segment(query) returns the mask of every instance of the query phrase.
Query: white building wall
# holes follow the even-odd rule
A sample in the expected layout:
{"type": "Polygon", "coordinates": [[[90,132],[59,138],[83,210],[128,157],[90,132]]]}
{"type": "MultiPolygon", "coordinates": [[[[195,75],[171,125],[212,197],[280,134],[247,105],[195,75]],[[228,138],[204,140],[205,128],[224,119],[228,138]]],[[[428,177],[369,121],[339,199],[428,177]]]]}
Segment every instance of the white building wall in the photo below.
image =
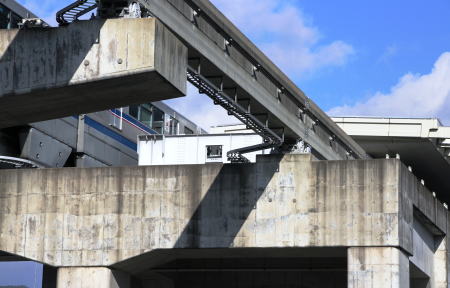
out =
{"type": "MultiPolygon", "coordinates": [[[[243,135],[235,134],[220,134],[210,135],[203,135],[159,136],[141,136],[138,142],[139,165],[143,166],[152,165],[168,165],[191,164],[202,164],[214,162],[223,163],[229,163],[227,156],[227,152],[235,149],[260,144],[264,141],[262,138],[255,134],[247,134],[243,135]],[[207,146],[218,145],[222,146],[222,157],[215,159],[207,159],[207,146]]],[[[270,154],[270,149],[246,154],[243,155],[252,162],[256,162],[256,155],[261,154],[270,154]]]]}

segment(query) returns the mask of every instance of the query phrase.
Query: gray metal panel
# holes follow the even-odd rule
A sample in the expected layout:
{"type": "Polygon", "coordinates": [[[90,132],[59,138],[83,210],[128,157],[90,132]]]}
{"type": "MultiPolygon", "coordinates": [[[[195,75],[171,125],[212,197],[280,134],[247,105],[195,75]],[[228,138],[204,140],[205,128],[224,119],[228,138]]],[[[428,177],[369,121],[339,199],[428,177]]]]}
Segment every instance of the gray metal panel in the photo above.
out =
{"type": "Polygon", "coordinates": [[[97,160],[105,163],[111,166],[120,166],[137,165],[138,161],[138,157],[137,152],[121,144],[109,137],[105,135],[100,133],[91,127],[87,126],[85,135],[85,139],[84,152],[90,156],[97,160]]]}
{"type": "MultiPolygon", "coordinates": [[[[128,147],[106,135],[87,125],[86,124],[85,135],[85,144],[84,142],[85,151],[92,151],[94,145],[100,145],[105,144],[117,150],[118,150],[132,158],[135,158],[137,161],[137,152],[134,150],[128,147]]],[[[136,142],[138,133],[134,132],[132,138],[132,142],[136,142]]],[[[123,136],[124,136],[119,130],[114,131],[123,136]]],[[[92,156],[97,157],[97,155],[89,153],[92,156]]],[[[102,123],[103,125],[108,126],[107,124],[102,123]]],[[[130,140],[129,137],[124,137],[130,140]]]]}
{"type": "Polygon", "coordinates": [[[73,148],[76,148],[77,134],[77,128],[78,124],[76,118],[71,117],[64,118],[46,121],[41,122],[31,123],[30,126],[39,130],[73,148]]]}
{"type": "Polygon", "coordinates": [[[83,168],[88,168],[103,167],[107,167],[108,165],[97,160],[93,158],[88,155],[82,155],[82,156],[77,158],[76,161],[76,167],[83,168]]]}
{"type": "Polygon", "coordinates": [[[31,127],[27,132],[22,133],[21,136],[22,149],[20,157],[39,163],[46,167],[63,167],[65,164],[72,150],[69,146],[31,127]]]}
{"type": "MultiPolygon", "coordinates": [[[[112,125],[114,117],[110,110],[106,110],[104,111],[87,114],[87,116],[100,123],[109,129],[120,134],[124,137],[133,142],[136,142],[137,135],[146,134],[143,131],[129,124],[124,121],[122,126],[122,130],[116,128],[112,125]]],[[[117,149],[121,149],[122,145],[118,146],[116,144],[117,149]]],[[[103,140],[103,136],[98,136],[102,137],[103,140]]]]}

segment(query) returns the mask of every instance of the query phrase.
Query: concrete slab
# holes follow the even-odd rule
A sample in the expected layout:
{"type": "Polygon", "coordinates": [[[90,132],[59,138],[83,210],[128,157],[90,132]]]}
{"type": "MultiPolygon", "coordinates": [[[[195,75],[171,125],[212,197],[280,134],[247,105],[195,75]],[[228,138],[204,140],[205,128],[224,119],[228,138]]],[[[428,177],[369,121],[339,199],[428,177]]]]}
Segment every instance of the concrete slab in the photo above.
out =
{"type": "Polygon", "coordinates": [[[163,25],[157,19],[114,19],[77,22],[66,27],[26,30],[0,30],[0,128],[95,111],[135,104],[155,101],[183,96],[186,92],[186,80],[187,48],[163,25]]]}

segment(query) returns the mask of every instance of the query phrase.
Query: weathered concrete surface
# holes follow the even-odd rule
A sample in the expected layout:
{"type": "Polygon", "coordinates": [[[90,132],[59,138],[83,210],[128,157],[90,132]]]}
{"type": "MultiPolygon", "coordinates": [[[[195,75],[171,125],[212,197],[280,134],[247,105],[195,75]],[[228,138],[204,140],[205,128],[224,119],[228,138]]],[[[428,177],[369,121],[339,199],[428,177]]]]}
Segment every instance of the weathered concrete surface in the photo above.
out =
{"type": "Polygon", "coordinates": [[[113,271],[107,268],[95,267],[84,268],[83,267],[72,268],[62,268],[58,269],[57,280],[57,287],[60,288],[131,288],[131,277],[123,273],[117,271],[113,271]]]}
{"type": "Polygon", "coordinates": [[[348,287],[351,288],[410,288],[409,265],[408,256],[403,252],[397,248],[389,247],[354,247],[348,249],[348,287]]]}
{"type": "Polygon", "coordinates": [[[440,241],[447,232],[447,211],[415,177],[396,159],[345,161],[311,161],[311,155],[287,155],[283,157],[272,155],[259,158],[256,164],[234,165],[209,164],[203,165],[79,169],[0,170],[0,250],[56,266],[111,266],[130,272],[141,269],[151,261],[139,261],[139,254],[151,258],[159,251],[169,251],[173,248],[284,248],[315,247],[393,247],[405,255],[413,257],[418,245],[423,245],[425,236],[417,232],[418,240],[414,240],[414,221],[420,221],[437,245],[432,259],[416,259],[434,268],[421,268],[433,276],[440,285],[446,285],[447,275],[440,274],[447,262],[447,239],[440,241]]]}
{"type": "Polygon", "coordinates": [[[97,111],[134,104],[161,100],[183,96],[186,92],[187,47],[156,19],[110,19],[106,20],[81,21],[65,27],[27,30],[0,30],[0,128],[32,122],[97,111]]]}

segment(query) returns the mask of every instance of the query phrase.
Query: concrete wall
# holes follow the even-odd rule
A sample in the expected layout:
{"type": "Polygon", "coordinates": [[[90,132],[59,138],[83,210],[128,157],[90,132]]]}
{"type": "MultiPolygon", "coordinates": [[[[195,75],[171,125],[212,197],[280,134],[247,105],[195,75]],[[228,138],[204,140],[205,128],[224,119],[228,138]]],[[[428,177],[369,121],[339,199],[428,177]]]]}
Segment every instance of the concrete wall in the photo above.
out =
{"type": "Polygon", "coordinates": [[[403,252],[397,248],[391,247],[355,247],[348,250],[348,288],[379,288],[383,287],[400,288],[410,288],[409,265],[408,256],[403,252]]]}
{"type": "Polygon", "coordinates": [[[94,268],[89,268],[78,267],[74,268],[62,268],[58,269],[57,278],[57,287],[60,288],[131,288],[131,277],[118,271],[113,271],[107,268],[102,267],[94,268]]]}
{"type": "Polygon", "coordinates": [[[182,248],[267,247],[306,247],[397,246],[412,254],[412,248],[405,244],[413,241],[406,236],[401,208],[411,212],[414,206],[404,207],[399,196],[401,163],[397,160],[331,161],[312,162],[309,155],[286,155],[282,160],[275,156],[262,156],[256,164],[238,165],[213,165],[75,169],[10,170],[0,171],[0,234],[0,250],[57,266],[99,266],[110,265],[156,249],[182,248]]]}
{"type": "Polygon", "coordinates": [[[25,30],[0,30],[0,128],[21,124],[124,106],[178,97],[186,94],[186,80],[187,48],[171,32],[155,19],[111,19],[107,20],[83,21],[74,23],[66,27],[25,30]]]}

